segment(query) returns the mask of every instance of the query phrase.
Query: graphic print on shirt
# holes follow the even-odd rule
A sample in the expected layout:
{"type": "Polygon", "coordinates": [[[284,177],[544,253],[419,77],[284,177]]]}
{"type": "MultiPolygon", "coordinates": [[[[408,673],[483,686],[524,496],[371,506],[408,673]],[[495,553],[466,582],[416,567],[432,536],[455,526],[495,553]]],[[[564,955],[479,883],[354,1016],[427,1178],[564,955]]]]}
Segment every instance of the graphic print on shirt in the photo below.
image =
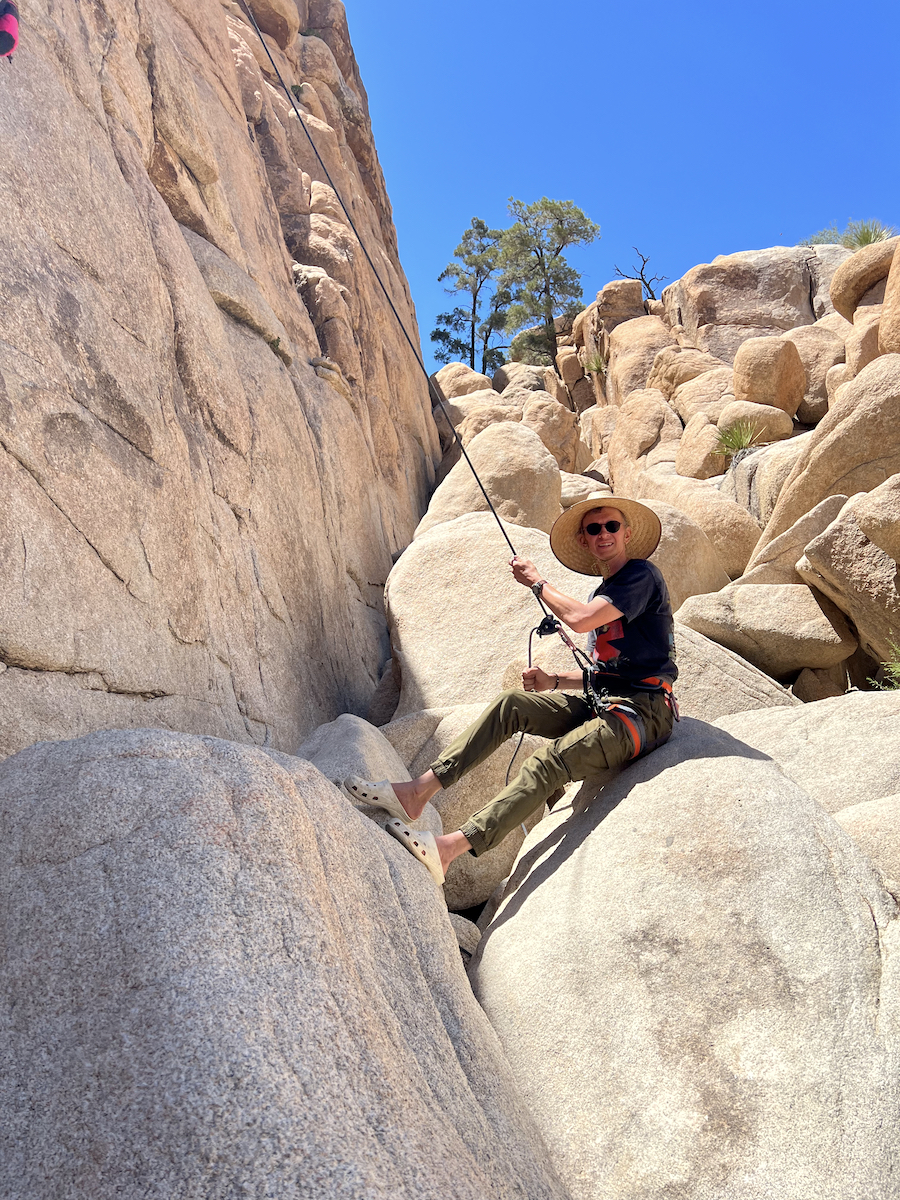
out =
{"type": "Polygon", "coordinates": [[[593,650],[593,657],[595,661],[609,663],[618,658],[622,651],[610,643],[620,641],[624,636],[623,624],[621,619],[617,619],[609,624],[598,628],[596,632],[596,640],[593,650]]]}

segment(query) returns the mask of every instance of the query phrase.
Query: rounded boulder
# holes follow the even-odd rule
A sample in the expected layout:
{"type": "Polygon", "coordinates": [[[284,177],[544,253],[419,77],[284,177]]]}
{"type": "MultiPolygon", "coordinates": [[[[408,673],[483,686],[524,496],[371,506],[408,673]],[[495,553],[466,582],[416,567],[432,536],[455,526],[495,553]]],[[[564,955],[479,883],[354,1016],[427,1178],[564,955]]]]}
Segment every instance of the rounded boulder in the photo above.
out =
{"type": "MultiPolygon", "coordinates": [[[[488,427],[471,440],[467,448],[469,458],[498,514],[509,523],[548,532],[561,510],[561,479],[556,460],[533,430],[520,423],[505,421],[488,427]]],[[[488,504],[468,462],[460,459],[433,494],[428,510],[416,530],[417,537],[438,525],[468,513],[488,511],[488,504]]]]}

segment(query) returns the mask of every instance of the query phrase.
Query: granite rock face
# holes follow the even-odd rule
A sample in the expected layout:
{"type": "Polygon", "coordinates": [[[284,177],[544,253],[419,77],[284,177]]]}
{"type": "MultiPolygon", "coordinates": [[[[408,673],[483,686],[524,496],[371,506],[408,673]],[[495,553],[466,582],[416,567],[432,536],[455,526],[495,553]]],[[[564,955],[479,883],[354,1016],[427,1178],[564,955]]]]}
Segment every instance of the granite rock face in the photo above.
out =
{"type": "Polygon", "coordinates": [[[887,880],[900,881],[900,793],[849,806],[833,814],[834,818],[847,832],[887,880]]]}
{"type": "MultiPolygon", "coordinates": [[[[394,659],[402,685],[395,718],[426,709],[490,701],[508,685],[505,681],[508,664],[525,656],[530,632],[543,615],[530,590],[515,582],[508,564],[511,554],[492,515],[483,512],[468,514],[440,524],[415,539],[392,570],[385,593],[394,659]],[[460,611],[459,597],[472,598],[460,611]]],[[[550,551],[548,536],[541,531],[508,524],[504,526],[518,553],[534,561],[544,576],[567,594],[585,599],[591,589],[591,580],[562,566],[550,551]]],[[[534,640],[534,663],[549,671],[572,670],[572,656],[556,636],[542,641],[534,640]]],[[[582,645],[585,638],[575,634],[573,640],[582,645]]]]}
{"type": "MultiPolygon", "coordinates": [[[[685,719],[668,744],[621,773],[586,809],[556,809],[526,840],[499,910],[484,932],[470,974],[574,1200],[637,1200],[650,1196],[678,1196],[680,1200],[867,1197],[889,1200],[898,1170],[896,1124],[900,1106],[900,993],[898,904],[844,831],[764,754],[720,729],[685,719]]],[[[752,714],[774,725],[823,705],[752,714]]]]}
{"type": "Polygon", "coordinates": [[[800,706],[787,713],[748,712],[721,718],[715,723],[777,762],[781,769],[826,810],[833,813],[850,806],[892,795],[900,791],[900,747],[896,734],[900,717],[900,692],[853,693],[800,706]]]}
{"type": "Polygon", "coordinates": [[[785,678],[805,667],[830,667],[849,657],[858,647],[842,613],[828,600],[817,595],[805,584],[761,584],[742,586],[732,584],[718,592],[688,598],[677,612],[681,623],[745,657],[775,679],[785,678]]]}
{"type": "Polygon", "coordinates": [[[0,176],[0,203],[15,215],[2,235],[4,344],[0,389],[0,653],[0,755],[40,737],[68,737],[113,724],[167,726],[289,748],[317,723],[344,710],[364,710],[387,648],[380,592],[394,553],[408,541],[425,503],[439,452],[426,386],[300,126],[309,130],[413,337],[418,336],[342,4],[316,0],[314,17],[287,0],[253,1],[286,82],[297,87],[300,119],[289,108],[258,38],[236,5],[210,0],[105,0],[87,7],[68,1],[31,11],[19,69],[3,77],[4,140],[11,169],[0,176]],[[349,479],[367,504],[347,503],[349,479]],[[308,18],[319,36],[298,34],[308,18]]]}
{"type": "Polygon", "coordinates": [[[796,706],[801,702],[768,675],[732,651],[676,620],[675,635],[679,675],[674,688],[682,714],[711,722],[730,714],[771,707],[796,706]]]}
{"type": "Polygon", "coordinates": [[[896,657],[895,647],[900,643],[900,594],[896,561],[868,539],[855,519],[855,497],[847,501],[842,510],[822,532],[808,543],[796,566],[797,572],[809,585],[818,589],[841,609],[852,621],[863,650],[875,659],[887,661],[896,657]]]}
{"type": "Polygon", "coordinates": [[[501,518],[513,524],[549,531],[561,511],[561,476],[556,460],[535,431],[521,423],[500,422],[491,424],[474,438],[467,447],[469,461],[460,459],[434,492],[425,515],[415,531],[417,537],[440,524],[470,512],[488,511],[488,502],[479,486],[478,479],[501,518]]]}
{"type": "Polygon", "coordinates": [[[824,418],[808,436],[802,452],[782,487],[776,504],[755,553],[759,554],[763,547],[829,495],[852,495],[859,491],[870,491],[900,471],[900,354],[887,354],[867,365],[856,378],[846,384],[824,418]]]}
{"type": "Polygon", "coordinates": [[[834,247],[776,247],[716,257],[711,264],[698,265],[663,291],[666,319],[670,326],[682,327],[695,347],[731,363],[739,347],[749,338],[775,335],[802,325],[809,325],[833,308],[828,298],[828,286],[840,260],[849,257],[849,252],[834,247]]]}
{"type": "Polygon", "coordinates": [[[440,890],[405,850],[358,813],[311,764],[273,752],[207,738],[140,731],[98,734],[77,741],[34,746],[0,765],[0,906],[6,955],[1,985],[4,1069],[0,1094],[0,1192],[7,1197],[63,1196],[75,1200],[111,1195],[198,1200],[242,1194],[365,1200],[420,1196],[566,1199],[487,1020],[472,995],[440,890]]]}

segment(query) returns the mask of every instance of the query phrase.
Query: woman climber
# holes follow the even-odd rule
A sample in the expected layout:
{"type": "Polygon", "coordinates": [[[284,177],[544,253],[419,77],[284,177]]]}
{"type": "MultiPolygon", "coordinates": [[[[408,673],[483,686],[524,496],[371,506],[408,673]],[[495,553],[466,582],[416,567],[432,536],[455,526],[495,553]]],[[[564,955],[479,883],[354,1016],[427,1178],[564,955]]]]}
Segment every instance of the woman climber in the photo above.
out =
{"type": "Polygon", "coordinates": [[[353,776],[343,782],[350,800],[384,808],[391,816],[385,828],[426,865],[439,886],[451,861],[466,851],[479,856],[495,846],[561,787],[622,764],[669,739],[677,711],[670,687],[678,674],[674,659],[674,624],[666,584],[658,568],[646,560],[658,545],[662,529],[657,515],[640,502],[610,496],[599,507],[596,499],[575,504],[556,520],[549,537],[556,559],[575,572],[604,577],[585,603],[569,597],[544,579],[532,561],[516,556],[509,562],[516,581],[532,590],[566,626],[578,633],[586,633],[593,670],[550,674],[533,665],[523,672],[523,689],[504,692],[419,777],[411,781],[370,783],[353,776]],[[454,784],[513,735],[523,731],[553,739],[527,759],[511,783],[457,831],[439,836],[408,828],[438,791],[454,784]],[[584,686],[583,696],[559,691],[584,686]]]}

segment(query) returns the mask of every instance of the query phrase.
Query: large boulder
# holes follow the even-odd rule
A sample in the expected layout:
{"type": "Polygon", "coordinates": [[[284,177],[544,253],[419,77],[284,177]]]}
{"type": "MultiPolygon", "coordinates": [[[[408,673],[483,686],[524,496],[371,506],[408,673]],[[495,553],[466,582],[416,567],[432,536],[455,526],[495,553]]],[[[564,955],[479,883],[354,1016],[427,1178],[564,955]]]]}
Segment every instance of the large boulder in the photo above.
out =
{"type": "Polygon", "coordinates": [[[805,393],[806,377],[801,358],[795,343],[782,337],[754,337],[743,342],[736,353],[734,361],[734,395],[736,401],[748,401],[781,409],[791,418],[796,413],[805,393]]]}
{"type": "Polygon", "coordinates": [[[845,381],[851,379],[880,354],[879,346],[880,306],[873,309],[858,309],[854,316],[854,325],[845,342],[846,366],[845,381]]]}
{"type": "Polygon", "coordinates": [[[671,472],[666,472],[666,463],[653,470],[643,472],[638,481],[635,497],[647,500],[659,499],[678,508],[693,520],[704,532],[712,544],[725,571],[732,579],[742,575],[759,537],[759,527],[752,515],[710,483],[676,475],[673,462],[671,472]]]}
{"type": "Polygon", "coordinates": [[[881,353],[900,353],[900,255],[895,251],[887,281],[879,333],[881,353]]]}
{"type": "MultiPolygon", "coordinates": [[[[490,513],[473,513],[442,524],[415,539],[396,563],[386,584],[385,601],[395,663],[402,682],[401,699],[394,718],[424,709],[491,701],[503,688],[507,665],[525,654],[529,633],[543,616],[530,590],[514,582],[509,565],[511,550],[490,513]]],[[[548,535],[538,530],[505,524],[506,532],[520,554],[533,560],[543,575],[568,595],[585,600],[592,589],[591,579],[567,570],[550,552],[548,535]]],[[[572,669],[572,656],[557,637],[535,643],[534,662],[552,672],[572,669]]]]}
{"type": "Polygon", "coordinates": [[[649,559],[660,569],[665,579],[673,611],[678,609],[688,596],[717,591],[728,584],[729,578],[724,570],[715,548],[700,526],[680,509],[658,500],[646,500],[647,507],[653,510],[660,519],[662,530],[660,544],[649,559]]]}
{"type": "Polygon", "coordinates": [[[826,381],[827,372],[834,366],[844,361],[846,355],[844,340],[836,333],[818,321],[813,326],[802,326],[783,335],[784,339],[793,343],[796,347],[804,370],[806,382],[803,397],[796,412],[797,420],[805,424],[814,425],[824,416],[828,408],[826,381]]]}
{"type": "Polygon", "coordinates": [[[797,571],[801,578],[827,596],[850,618],[856,628],[860,644],[865,652],[877,660],[884,661],[897,657],[894,649],[900,642],[900,596],[896,561],[866,537],[855,518],[856,496],[848,501],[835,519],[815,538],[806,545],[804,555],[797,561],[797,571]]]}
{"type": "Polygon", "coordinates": [[[392,1198],[405,1194],[457,1197],[564,1197],[493,1033],[472,996],[440,889],[404,849],[364,817],[308,762],[215,739],[144,730],[108,732],[68,743],[40,743],[0,765],[0,907],[5,951],[2,990],[4,1041],[0,1190],[5,1196],[194,1198],[245,1195],[392,1198]]]}
{"type": "Polygon", "coordinates": [[[610,334],[618,325],[630,320],[642,318],[645,313],[642,282],[638,279],[616,279],[609,282],[598,291],[595,303],[592,307],[596,320],[600,321],[604,329],[610,334]]]}
{"type": "Polygon", "coordinates": [[[617,406],[595,406],[589,408],[580,414],[579,421],[581,432],[580,436],[591,448],[593,458],[597,459],[607,453],[610,442],[620,410],[617,406]]]}
{"type": "Polygon", "coordinates": [[[744,399],[736,399],[724,405],[717,421],[717,428],[722,433],[728,433],[740,427],[748,428],[753,431],[753,440],[757,443],[769,443],[790,438],[794,428],[792,418],[780,407],[764,403],[757,403],[744,399]]]}
{"type": "Polygon", "coordinates": [[[463,459],[459,460],[433,494],[427,512],[415,531],[415,538],[442,523],[467,513],[488,510],[488,502],[473,473],[474,468],[489,499],[503,519],[513,524],[549,531],[560,511],[560,474],[556,461],[533,430],[520,423],[505,422],[490,425],[466,446],[471,465],[463,459]]]}
{"type": "Polygon", "coordinates": [[[715,423],[723,407],[733,396],[733,371],[731,367],[720,367],[699,375],[675,388],[670,398],[670,404],[685,423],[697,412],[703,412],[715,423]]]}
{"type": "Polygon", "coordinates": [[[753,565],[745,574],[735,581],[735,585],[760,584],[798,584],[804,582],[796,570],[796,565],[808,544],[822,533],[829,524],[838,516],[847,498],[843,496],[831,496],[822,501],[813,509],[802,517],[788,530],[767,544],[758,556],[754,557],[753,565]]]}
{"type": "Polygon", "coordinates": [[[900,566],[900,473],[894,475],[867,494],[856,498],[853,507],[854,519],[867,538],[882,550],[900,566]]]}
{"type": "Polygon", "coordinates": [[[693,348],[676,345],[665,347],[657,353],[645,387],[660,390],[667,401],[671,401],[673,394],[687,383],[716,369],[727,369],[726,364],[713,356],[693,348]]]}
{"type": "Polygon", "coordinates": [[[521,425],[534,431],[556,460],[560,470],[576,471],[590,461],[590,450],[580,442],[580,426],[574,413],[562,405],[545,391],[535,391],[524,405],[521,425]]]}
{"type": "Polygon", "coordinates": [[[521,405],[516,406],[511,398],[502,399],[494,389],[488,387],[474,390],[448,399],[445,408],[451,422],[456,428],[475,411],[482,407],[496,406],[501,405],[506,408],[521,408],[521,405]]]}
{"type": "Polygon", "coordinates": [[[761,708],[794,706],[800,703],[790,692],[743,658],[676,620],[675,631],[677,662],[679,673],[674,689],[683,715],[713,722],[726,715],[761,708]]]}
{"type": "Polygon", "coordinates": [[[866,801],[841,809],[833,814],[835,820],[849,834],[860,849],[878,869],[884,878],[893,882],[891,886],[895,888],[900,880],[900,792],[893,795],[866,801]]]}
{"type": "Polygon", "coordinates": [[[698,479],[707,479],[721,475],[725,472],[727,463],[722,448],[719,430],[710,420],[705,412],[695,412],[687,422],[676,453],[675,466],[678,474],[698,479]]]}
{"type": "Polygon", "coordinates": [[[621,405],[633,391],[645,388],[657,354],[662,348],[675,344],[675,339],[664,321],[659,316],[645,316],[617,325],[610,336],[609,343],[610,347],[606,383],[608,404],[621,405]]]}
{"type": "Polygon", "coordinates": [[[752,515],[760,525],[764,525],[772,514],[780,491],[808,443],[811,431],[790,438],[745,452],[730,467],[720,487],[720,492],[723,496],[732,498],[752,515]]]}
{"type": "Polygon", "coordinates": [[[855,692],[777,713],[756,712],[726,716],[715,723],[779,764],[781,769],[831,814],[846,807],[900,792],[900,742],[896,736],[900,714],[900,691],[855,692]]]}
{"type": "MultiPolygon", "coordinates": [[[[521,741],[517,734],[454,785],[437,793],[432,802],[440,814],[446,833],[456,830],[505,788],[507,775],[512,779],[522,763],[544,743],[545,739],[527,733],[521,741]]],[[[407,715],[385,726],[381,731],[407,765],[413,778],[422,774],[483,711],[483,703],[450,708],[432,709],[407,715]]],[[[449,910],[465,910],[485,902],[510,872],[526,834],[543,816],[545,810],[543,803],[525,822],[525,829],[518,827],[490,852],[477,857],[466,853],[454,861],[447,872],[444,893],[449,910]]]]}
{"type": "Polygon", "coordinates": [[[556,364],[563,383],[570,391],[578,381],[584,377],[584,370],[575,345],[560,347],[556,359],[556,364]]]}
{"type": "Polygon", "coordinates": [[[900,471],[900,422],[897,417],[900,406],[900,353],[879,357],[842,388],[838,400],[808,437],[803,451],[783,486],[771,517],[761,537],[759,549],[788,528],[826,496],[869,491],[900,471]]]}
{"type": "MultiPolygon", "coordinates": [[[[488,403],[482,402],[469,408],[465,418],[457,427],[457,433],[463,446],[467,448],[472,441],[488,428],[503,423],[517,422],[521,420],[521,411],[517,406],[503,404],[498,402],[488,403]]],[[[462,456],[458,455],[453,465],[462,456]]]]}
{"type": "MultiPolygon", "coordinates": [[[[622,772],[587,808],[563,806],[532,831],[471,968],[475,992],[494,1026],[573,1200],[629,1200],[653,1196],[683,1200],[890,1197],[896,1180],[896,1125],[900,1096],[900,993],[897,903],[844,831],[764,754],[722,730],[684,719],[669,744],[622,772]]],[[[773,724],[817,706],[765,711],[773,724]]]]}
{"type": "Polygon", "coordinates": [[[493,388],[492,380],[485,375],[476,372],[469,366],[460,362],[447,363],[432,376],[439,386],[445,398],[450,399],[466,395],[475,392],[493,388]]]}
{"type": "Polygon", "coordinates": [[[811,301],[817,257],[813,247],[776,247],[764,250],[744,252],[718,257],[711,263],[696,266],[663,291],[666,318],[670,325],[683,326],[695,346],[728,363],[733,362],[739,346],[749,338],[782,333],[797,326],[812,324],[819,314],[814,312],[811,301]]]}
{"type": "Polygon", "coordinates": [[[599,484],[597,480],[582,474],[574,474],[567,472],[560,472],[561,486],[561,504],[564,509],[586,499],[602,490],[608,492],[609,489],[599,484]]]}
{"type": "Polygon", "coordinates": [[[838,267],[831,281],[830,294],[835,310],[847,319],[852,321],[855,310],[867,291],[888,276],[896,248],[900,243],[900,236],[885,241],[873,243],[860,249],[838,267]]]}
{"type": "Polygon", "coordinates": [[[674,465],[683,430],[682,423],[657,389],[643,389],[632,392],[621,407],[615,427],[608,444],[608,459],[614,485],[624,495],[638,496],[644,474],[648,468],[661,462],[670,462],[674,465]]]}
{"type": "Polygon", "coordinates": [[[818,597],[804,584],[760,584],[752,586],[732,585],[716,593],[689,598],[676,613],[679,621],[744,657],[775,679],[785,678],[805,667],[828,667],[844,660],[856,650],[857,644],[842,614],[827,600],[818,597]]]}
{"type": "Polygon", "coordinates": [[[540,367],[518,362],[511,362],[502,365],[494,373],[492,383],[495,390],[502,393],[512,385],[530,391],[543,391],[546,387],[546,373],[548,368],[540,367]]]}

